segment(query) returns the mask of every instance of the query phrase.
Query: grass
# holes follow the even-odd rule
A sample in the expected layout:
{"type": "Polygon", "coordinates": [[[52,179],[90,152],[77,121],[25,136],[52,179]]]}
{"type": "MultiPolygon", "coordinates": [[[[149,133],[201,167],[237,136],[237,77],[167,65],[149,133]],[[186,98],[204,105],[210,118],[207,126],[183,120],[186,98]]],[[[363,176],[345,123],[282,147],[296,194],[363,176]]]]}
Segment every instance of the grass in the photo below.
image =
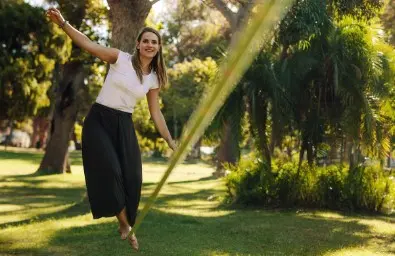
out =
{"type": "MultiPolygon", "coordinates": [[[[245,209],[227,208],[220,203],[225,193],[225,188],[221,180],[211,178],[212,169],[207,164],[182,164],[176,168],[153,208],[146,217],[138,233],[141,250],[138,254],[159,256],[164,255],[244,255],[395,255],[395,219],[389,216],[349,215],[335,212],[321,211],[245,209]]],[[[23,151],[11,149],[7,152],[0,149],[0,255],[133,255],[127,243],[120,240],[116,232],[117,224],[115,218],[92,219],[86,199],[84,179],[79,151],[72,154],[72,166],[73,174],[38,176],[34,175],[42,156],[42,152],[31,150],[23,151]]],[[[144,180],[142,205],[165,170],[165,162],[145,160],[143,168],[144,180]]]]}

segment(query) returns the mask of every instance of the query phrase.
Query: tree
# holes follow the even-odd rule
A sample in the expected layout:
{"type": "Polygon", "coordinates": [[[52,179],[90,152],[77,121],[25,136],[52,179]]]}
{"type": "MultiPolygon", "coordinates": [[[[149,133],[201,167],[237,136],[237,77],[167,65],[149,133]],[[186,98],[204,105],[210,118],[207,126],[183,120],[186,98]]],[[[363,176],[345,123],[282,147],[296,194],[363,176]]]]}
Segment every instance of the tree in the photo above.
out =
{"type": "Polygon", "coordinates": [[[383,111],[380,102],[387,102],[392,97],[388,86],[391,82],[392,66],[389,50],[385,55],[380,37],[373,37],[372,31],[364,19],[377,15],[380,5],[368,4],[361,6],[354,4],[345,6],[338,1],[324,2],[316,0],[295,1],[287,16],[280,23],[271,44],[267,45],[251,67],[232,95],[239,99],[237,104],[224,104],[224,113],[238,123],[241,115],[237,108],[243,110],[241,93],[248,96],[247,106],[261,151],[263,159],[267,161],[270,168],[270,158],[275,146],[282,146],[283,133],[296,134],[300,142],[299,158],[301,163],[306,152],[309,163],[313,164],[328,140],[337,140],[336,136],[346,136],[350,146],[342,152],[355,152],[350,159],[350,167],[354,165],[363,148],[366,154],[386,151],[388,138],[387,130],[390,123],[387,118],[392,110],[383,111]],[[345,14],[354,15],[353,19],[344,19],[345,14]],[[271,134],[270,149],[269,151],[267,134],[271,134]]]}
{"type": "Polygon", "coordinates": [[[395,0],[389,0],[388,4],[386,5],[385,10],[381,17],[382,21],[387,32],[389,36],[389,42],[393,45],[395,45],[395,0]]]}
{"type": "MultiPolygon", "coordinates": [[[[395,1],[393,0],[389,0],[387,4],[384,12],[382,16],[381,15],[381,19],[388,35],[388,42],[394,46],[395,46],[395,1]]],[[[391,158],[395,158],[395,151],[392,150],[395,149],[395,126],[393,126],[387,130],[390,132],[388,133],[392,134],[391,143],[391,149],[388,155],[388,167],[390,164],[390,160],[391,158]]],[[[392,113],[391,110],[395,109],[395,92],[393,89],[392,92],[392,99],[391,103],[386,104],[392,108],[387,108],[389,113],[387,115],[390,120],[392,120],[392,123],[395,123],[395,114],[392,113]]]]}
{"type": "MultiPolygon", "coordinates": [[[[50,138],[47,145],[45,154],[38,170],[39,173],[62,173],[67,171],[71,171],[68,161],[68,151],[69,143],[74,126],[77,119],[79,109],[82,102],[82,97],[84,89],[84,83],[90,68],[93,58],[77,46],[73,44],[71,56],[65,64],[59,65],[55,68],[55,91],[54,96],[50,131],[50,138]]],[[[93,0],[87,1],[83,0],[70,2],[57,0],[57,2],[64,15],[70,22],[75,27],[92,38],[92,26],[83,22],[89,22],[94,25],[106,16],[106,9],[102,6],[100,1],[93,0]]]]}
{"type": "Polygon", "coordinates": [[[170,11],[167,15],[163,17],[163,36],[166,47],[166,57],[170,66],[185,60],[190,61],[194,58],[203,59],[210,57],[216,60],[222,57],[223,52],[228,43],[228,27],[223,24],[227,22],[217,10],[199,2],[188,0],[181,0],[176,2],[176,6],[172,8],[169,7],[170,11]]]}
{"type": "Polygon", "coordinates": [[[50,104],[46,92],[51,83],[52,70],[56,61],[62,62],[69,54],[69,48],[66,42],[66,37],[56,27],[51,24],[47,23],[43,15],[43,9],[14,1],[9,2],[2,2],[0,12],[0,29],[3,31],[0,36],[1,51],[0,62],[1,69],[0,74],[0,120],[8,120],[12,131],[14,121],[22,121],[31,116],[36,114],[39,108],[50,104]]]}
{"type": "MultiPolygon", "coordinates": [[[[359,14],[352,18],[335,17],[334,22],[326,18],[321,22],[310,22],[310,24],[319,24],[315,27],[302,20],[310,20],[309,7],[314,6],[314,1],[302,1],[300,5],[307,4],[304,8],[300,9],[295,5],[289,16],[285,18],[280,26],[278,41],[282,51],[277,77],[282,85],[291,104],[289,109],[294,110],[290,125],[301,131],[300,164],[307,150],[307,159],[311,165],[316,158],[321,144],[330,137],[339,136],[346,136],[345,140],[349,146],[344,151],[350,155],[350,167],[355,166],[360,160],[362,145],[376,152],[385,150],[387,144],[382,127],[386,126],[376,114],[380,108],[374,99],[380,99],[387,102],[389,91],[387,84],[390,80],[387,74],[392,72],[388,60],[388,55],[380,57],[382,50],[378,50],[381,43],[378,37],[373,38],[374,34],[363,20],[359,14]]],[[[315,17],[329,17],[321,6],[320,13],[315,17]]],[[[368,12],[373,13],[375,8],[368,12]]]]}

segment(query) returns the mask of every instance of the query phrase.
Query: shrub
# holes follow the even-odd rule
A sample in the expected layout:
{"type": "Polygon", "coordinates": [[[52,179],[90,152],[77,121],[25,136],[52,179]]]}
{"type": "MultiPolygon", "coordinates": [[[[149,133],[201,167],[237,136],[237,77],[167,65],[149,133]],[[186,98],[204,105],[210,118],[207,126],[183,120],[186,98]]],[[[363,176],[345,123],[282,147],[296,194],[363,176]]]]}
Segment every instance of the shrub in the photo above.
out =
{"type": "Polygon", "coordinates": [[[265,163],[253,154],[241,160],[237,166],[229,166],[228,168],[231,172],[226,178],[229,195],[233,202],[251,205],[260,205],[273,207],[288,207],[296,206],[320,208],[335,209],[365,210],[375,212],[391,212],[395,207],[395,181],[390,175],[379,167],[361,166],[349,171],[346,167],[338,166],[319,167],[315,166],[310,167],[306,162],[299,167],[295,162],[274,161],[270,172],[265,163]]]}
{"type": "Polygon", "coordinates": [[[395,184],[392,178],[383,170],[377,167],[369,166],[367,167],[363,166],[359,166],[349,172],[346,180],[344,188],[348,205],[353,209],[375,211],[380,211],[384,208],[394,208],[395,202],[395,187],[394,189],[395,184]]]}

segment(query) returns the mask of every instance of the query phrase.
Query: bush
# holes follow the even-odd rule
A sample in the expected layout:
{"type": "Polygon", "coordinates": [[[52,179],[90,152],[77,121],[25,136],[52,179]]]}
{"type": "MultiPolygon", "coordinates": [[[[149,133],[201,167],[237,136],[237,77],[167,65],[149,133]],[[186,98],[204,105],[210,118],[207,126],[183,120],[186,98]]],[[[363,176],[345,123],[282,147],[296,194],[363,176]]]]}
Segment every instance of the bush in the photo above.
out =
{"type": "Polygon", "coordinates": [[[375,211],[381,211],[384,209],[394,208],[395,192],[393,177],[390,177],[386,172],[379,168],[371,166],[367,167],[358,167],[350,171],[346,180],[344,189],[348,203],[353,209],[375,211]]]}
{"type": "Polygon", "coordinates": [[[324,167],[317,168],[320,174],[318,178],[318,184],[317,192],[320,199],[319,202],[319,207],[333,209],[338,209],[347,207],[342,203],[345,199],[344,190],[345,182],[348,172],[346,168],[339,166],[330,166],[324,167]]]}
{"type": "Polygon", "coordinates": [[[270,172],[267,165],[253,155],[249,157],[241,160],[237,166],[228,166],[231,172],[226,178],[228,193],[233,202],[250,205],[260,205],[274,207],[292,207],[297,206],[332,209],[363,210],[375,212],[391,212],[395,207],[395,182],[390,174],[378,167],[366,167],[362,166],[350,171],[346,167],[337,166],[319,167],[315,166],[311,167],[305,162],[299,167],[297,163],[291,162],[284,163],[275,161],[270,172]]]}
{"type": "Polygon", "coordinates": [[[256,160],[258,161],[241,161],[238,166],[227,165],[225,169],[231,170],[231,173],[227,176],[226,181],[226,185],[228,189],[228,195],[236,201],[241,201],[245,204],[261,202],[261,198],[265,192],[262,189],[259,174],[262,167],[262,161],[256,160]]]}

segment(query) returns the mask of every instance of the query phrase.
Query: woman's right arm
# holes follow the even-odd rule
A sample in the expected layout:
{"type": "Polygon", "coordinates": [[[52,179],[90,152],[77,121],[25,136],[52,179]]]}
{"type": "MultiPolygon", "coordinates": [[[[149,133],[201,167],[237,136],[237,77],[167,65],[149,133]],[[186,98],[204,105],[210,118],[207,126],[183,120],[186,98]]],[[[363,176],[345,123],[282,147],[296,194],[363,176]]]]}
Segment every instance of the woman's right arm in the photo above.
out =
{"type": "Polygon", "coordinates": [[[117,61],[119,50],[115,48],[111,48],[102,46],[92,41],[85,35],[73,27],[65,21],[58,9],[52,7],[48,9],[46,14],[51,20],[51,21],[60,26],[63,25],[63,29],[65,32],[72,40],[76,45],[87,51],[91,54],[106,62],[113,64],[117,61]]]}

